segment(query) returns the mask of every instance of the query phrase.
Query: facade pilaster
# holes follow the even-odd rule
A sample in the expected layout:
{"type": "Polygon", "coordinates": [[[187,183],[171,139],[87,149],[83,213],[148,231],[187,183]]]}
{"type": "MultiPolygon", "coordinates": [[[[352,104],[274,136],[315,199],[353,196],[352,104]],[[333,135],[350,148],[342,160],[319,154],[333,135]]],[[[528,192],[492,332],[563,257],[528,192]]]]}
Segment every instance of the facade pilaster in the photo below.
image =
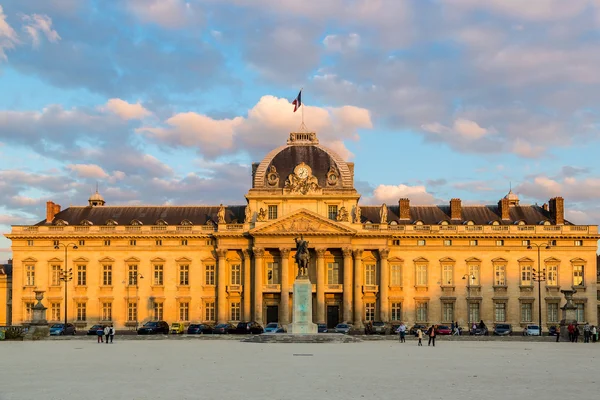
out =
{"type": "Polygon", "coordinates": [[[363,310],[362,287],[363,282],[362,259],[363,249],[356,249],[353,251],[354,257],[354,327],[359,329],[363,327],[363,310]]]}
{"type": "Polygon", "coordinates": [[[387,248],[379,249],[380,261],[380,283],[379,287],[380,307],[380,320],[385,322],[389,321],[389,267],[388,263],[389,249],[387,248]]]}
{"type": "Polygon", "coordinates": [[[252,294],[251,285],[251,252],[246,249],[242,251],[243,257],[244,275],[243,298],[243,313],[245,321],[249,321],[252,319],[251,314],[251,292],[252,294]]]}
{"type": "Polygon", "coordinates": [[[290,323],[289,318],[289,262],[290,248],[280,248],[281,260],[281,291],[280,314],[280,323],[284,326],[290,323]]]}
{"type": "Polygon", "coordinates": [[[253,250],[254,256],[254,266],[255,270],[254,279],[254,320],[262,325],[264,323],[263,318],[263,295],[262,284],[263,273],[264,265],[263,267],[264,259],[263,261],[264,253],[264,248],[256,248],[256,246],[253,250]]]}
{"type": "Polygon", "coordinates": [[[218,258],[217,281],[217,319],[218,323],[225,323],[228,321],[227,310],[227,293],[226,288],[228,280],[227,273],[226,261],[227,249],[217,249],[216,252],[218,258]]]}
{"type": "Polygon", "coordinates": [[[343,308],[343,322],[348,322],[348,323],[352,321],[352,304],[353,296],[352,298],[353,290],[352,252],[351,248],[344,248],[343,251],[343,308]]]}
{"type": "Polygon", "coordinates": [[[326,248],[316,248],[317,258],[317,323],[325,323],[325,257],[326,248]]]}

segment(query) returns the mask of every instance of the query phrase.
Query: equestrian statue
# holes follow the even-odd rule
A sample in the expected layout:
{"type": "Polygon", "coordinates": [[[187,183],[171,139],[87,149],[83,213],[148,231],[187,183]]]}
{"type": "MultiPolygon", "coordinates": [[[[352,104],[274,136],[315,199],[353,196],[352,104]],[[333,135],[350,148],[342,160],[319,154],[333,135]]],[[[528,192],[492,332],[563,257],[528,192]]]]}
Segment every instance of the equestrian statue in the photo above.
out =
{"type": "Polygon", "coordinates": [[[296,253],[295,258],[298,265],[298,277],[308,277],[308,268],[310,260],[310,255],[308,247],[308,241],[304,240],[302,234],[299,240],[297,237],[294,239],[296,244],[296,253]]]}

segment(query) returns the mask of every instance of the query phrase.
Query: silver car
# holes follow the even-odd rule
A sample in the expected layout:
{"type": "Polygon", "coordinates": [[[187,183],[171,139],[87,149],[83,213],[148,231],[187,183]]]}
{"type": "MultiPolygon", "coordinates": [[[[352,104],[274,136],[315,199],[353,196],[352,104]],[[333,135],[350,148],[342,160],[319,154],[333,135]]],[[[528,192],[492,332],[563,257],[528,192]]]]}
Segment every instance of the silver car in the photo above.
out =
{"type": "Polygon", "coordinates": [[[351,329],[351,325],[343,323],[339,323],[341,324],[336,325],[335,330],[336,333],[348,334],[351,329]]]}

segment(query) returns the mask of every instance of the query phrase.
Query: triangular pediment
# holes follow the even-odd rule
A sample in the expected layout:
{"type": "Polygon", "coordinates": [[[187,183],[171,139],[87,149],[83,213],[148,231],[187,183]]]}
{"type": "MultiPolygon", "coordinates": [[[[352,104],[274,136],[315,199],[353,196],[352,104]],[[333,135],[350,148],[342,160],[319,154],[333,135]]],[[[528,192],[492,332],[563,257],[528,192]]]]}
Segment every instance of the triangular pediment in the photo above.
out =
{"type": "Polygon", "coordinates": [[[356,233],[355,230],[335,221],[333,221],[311,211],[305,209],[301,209],[290,214],[280,219],[268,222],[249,231],[251,235],[284,235],[291,236],[303,234],[306,235],[352,235],[356,233]]]}

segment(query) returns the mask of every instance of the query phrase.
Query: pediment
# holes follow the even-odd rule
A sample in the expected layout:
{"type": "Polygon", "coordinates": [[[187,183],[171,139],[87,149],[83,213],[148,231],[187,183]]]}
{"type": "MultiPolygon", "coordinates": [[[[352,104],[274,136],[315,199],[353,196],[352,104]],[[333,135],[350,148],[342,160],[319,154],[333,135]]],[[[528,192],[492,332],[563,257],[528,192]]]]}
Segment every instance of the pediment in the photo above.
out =
{"type": "Polygon", "coordinates": [[[586,264],[586,261],[583,259],[578,257],[570,260],[571,263],[574,264],[586,264]]]}
{"type": "Polygon", "coordinates": [[[115,261],[116,260],[110,257],[105,257],[99,260],[100,263],[105,263],[109,262],[111,263],[115,261]]]}
{"type": "Polygon", "coordinates": [[[475,257],[471,257],[465,260],[468,263],[481,263],[481,259],[475,257]]]}
{"type": "Polygon", "coordinates": [[[397,257],[393,257],[388,259],[388,263],[402,263],[405,261],[401,258],[397,257]]]}
{"type": "MultiPolygon", "coordinates": [[[[47,259],[48,263],[62,263],[63,261],[62,259],[55,257],[54,257],[48,260],[47,259]]],[[[34,259],[27,259],[23,261],[34,261],[34,259]]]]}
{"type": "Polygon", "coordinates": [[[453,258],[447,257],[443,257],[445,258],[439,259],[440,263],[455,263],[455,260],[453,258]]]}
{"type": "Polygon", "coordinates": [[[353,229],[347,227],[340,223],[333,221],[311,211],[305,209],[301,209],[283,218],[269,222],[261,226],[254,228],[249,233],[253,235],[280,235],[293,236],[302,234],[307,235],[352,235],[357,232],[353,229]]]}
{"type": "Polygon", "coordinates": [[[518,260],[519,263],[533,263],[533,260],[532,259],[527,257],[523,257],[518,260]]]}
{"type": "Polygon", "coordinates": [[[549,257],[544,260],[545,263],[560,263],[560,260],[554,257],[549,257]]]}
{"type": "Polygon", "coordinates": [[[429,260],[423,257],[420,257],[413,259],[413,262],[416,263],[428,263],[429,261],[429,260]]]}

